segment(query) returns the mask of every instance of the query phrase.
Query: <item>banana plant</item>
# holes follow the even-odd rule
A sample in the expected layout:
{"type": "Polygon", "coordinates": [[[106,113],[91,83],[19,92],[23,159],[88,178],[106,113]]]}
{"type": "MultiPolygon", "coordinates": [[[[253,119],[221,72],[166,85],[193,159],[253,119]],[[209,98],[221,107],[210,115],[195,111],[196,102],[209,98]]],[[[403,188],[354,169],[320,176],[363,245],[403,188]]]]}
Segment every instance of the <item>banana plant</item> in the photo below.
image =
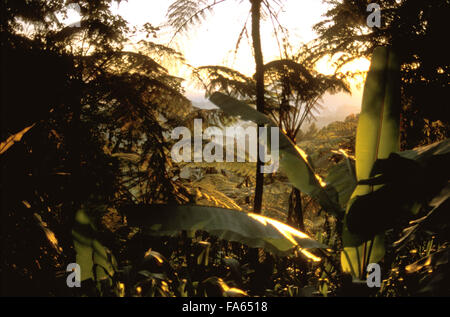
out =
{"type": "MultiPolygon", "coordinates": [[[[450,144],[448,140],[423,148],[399,153],[399,114],[400,110],[399,95],[399,62],[394,52],[388,47],[379,47],[373,53],[372,62],[365,85],[361,113],[357,129],[356,148],[356,165],[348,157],[346,162],[332,169],[324,182],[315,172],[309,159],[304,152],[279,130],[280,167],[284,170],[292,184],[300,190],[317,199],[325,211],[344,219],[341,263],[343,271],[353,274],[354,280],[364,280],[366,264],[380,261],[385,254],[384,231],[393,225],[389,220],[398,216],[399,210],[404,209],[413,215],[417,204],[427,204],[448,182],[449,174],[447,164],[450,154],[450,144]],[[408,195],[409,191],[413,191],[413,195],[408,195]]],[[[302,232],[273,219],[261,215],[213,207],[189,205],[134,205],[125,207],[121,212],[126,215],[129,224],[141,228],[149,235],[173,235],[183,230],[189,231],[202,230],[224,239],[241,242],[251,247],[262,248],[279,255],[286,255],[299,248],[303,254],[314,261],[321,260],[307,250],[327,247],[312,239],[302,232]]],[[[94,273],[106,279],[116,269],[103,246],[99,247],[91,230],[92,226],[82,213],[78,217],[79,227],[74,229],[75,248],[87,275],[83,278],[92,278],[94,273]],[[99,256],[93,257],[97,252],[99,256]]],[[[270,127],[277,127],[271,119],[244,103],[216,91],[209,99],[226,113],[270,127]]]]}
{"type": "MultiPolygon", "coordinates": [[[[135,205],[123,206],[120,211],[127,217],[127,221],[130,226],[141,228],[144,234],[155,236],[172,236],[184,231],[192,232],[202,230],[225,240],[239,242],[254,248],[263,248],[277,255],[284,256],[292,254],[296,249],[308,259],[317,262],[322,260],[307,249],[324,249],[328,246],[316,241],[300,231],[274,219],[257,214],[240,211],[214,207],[191,205],[155,205],[135,205]]],[[[97,283],[97,289],[101,288],[102,283],[117,287],[117,274],[119,270],[115,259],[109,249],[102,244],[100,236],[89,214],[93,214],[97,212],[81,209],[76,213],[75,224],[72,233],[76,255],[76,262],[81,266],[81,282],[91,280],[97,283]]],[[[95,208],[107,208],[102,205],[95,208]]]]}
{"type": "MultiPolygon", "coordinates": [[[[373,165],[377,159],[387,158],[391,152],[399,151],[399,114],[400,110],[399,97],[399,62],[397,57],[389,48],[379,47],[374,52],[371,65],[365,85],[361,112],[357,130],[356,145],[356,180],[364,180],[369,178],[373,165]]],[[[284,134],[280,131],[280,167],[284,169],[291,183],[299,189],[317,199],[324,209],[333,214],[341,215],[339,202],[331,198],[324,187],[326,186],[314,172],[303,151],[289,141],[284,134]]],[[[383,233],[366,239],[359,234],[352,234],[344,223],[343,234],[344,249],[341,258],[342,271],[350,273],[357,279],[362,279],[365,272],[366,263],[377,262],[384,256],[384,244],[383,233]]],[[[220,108],[231,115],[239,115],[242,120],[250,120],[258,124],[264,124],[268,126],[275,126],[274,122],[244,103],[218,92],[212,95],[210,100],[220,108]]],[[[381,186],[358,185],[354,190],[347,205],[346,215],[358,198],[378,189],[381,186]]]]}
{"type": "MultiPolygon", "coordinates": [[[[341,265],[344,272],[352,274],[355,281],[365,279],[367,264],[379,262],[385,255],[384,234],[385,230],[394,227],[396,220],[407,220],[417,213],[421,206],[429,206],[432,201],[448,183],[450,172],[448,166],[450,147],[449,139],[429,146],[403,152],[399,152],[400,128],[400,62],[395,52],[389,47],[377,47],[373,53],[371,66],[366,79],[356,138],[356,167],[353,171],[353,163],[348,157],[345,163],[337,166],[331,170],[324,183],[314,171],[311,163],[302,150],[294,144],[280,131],[280,167],[284,170],[292,184],[303,192],[317,199],[325,211],[335,215],[344,217],[342,238],[344,247],[341,256],[341,265]]],[[[244,103],[217,91],[209,99],[226,113],[270,127],[276,126],[271,119],[244,103]]]]}
{"type": "MultiPolygon", "coordinates": [[[[392,152],[399,151],[400,89],[400,65],[398,57],[393,50],[387,47],[377,47],[373,52],[371,64],[364,87],[361,110],[357,128],[355,149],[356,163],[356,177],[358,181],[369,179],[374,163],[379,159],[387,159],[392,152]]],[[[385,251],[383,233],[367,237],[360,234],[355,234],[350,231],[347,224],[347,216],[354,208],[358,208],[358,200],[362,197],[379,189],[381,185],[374,186],[360,183],[356,187],[347,205],[342,238],[344,248],[341,254],[341,263],[343,271],[351,273],[353,277],[360,280],[364,279],[366,267],[370,263],[377,263],[383,258],[385,251]]],[[[365,218],[369,223],[373,219],[365,218]]]]}

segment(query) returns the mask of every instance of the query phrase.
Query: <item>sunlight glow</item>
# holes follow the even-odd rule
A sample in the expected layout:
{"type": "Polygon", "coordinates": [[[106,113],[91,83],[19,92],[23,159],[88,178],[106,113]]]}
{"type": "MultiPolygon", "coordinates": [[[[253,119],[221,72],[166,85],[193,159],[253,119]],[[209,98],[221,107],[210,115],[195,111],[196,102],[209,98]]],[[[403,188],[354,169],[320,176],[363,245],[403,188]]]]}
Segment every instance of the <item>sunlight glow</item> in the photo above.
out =
{"type": "Polygon", "coordinates": [[[353,78],[349,78],[348,80],[351,86],[352,90],[358,89],[360,85],[363,85],[366,77],[366,73],[369,69],[370,65],[370,61],[365,58],[359,58],[349,62],[341,68],[337,70],[336,60],[343,55],[336,54],[333,59],[328,56],[321,59],[316,63],[316,70],[320,73],[327,75],[333,75],[335,72],[345,74],[347,73],[352,74],[352,73],[356,74],[353,78]]]}
{"type": "MultiPolygon", "coordinates": [[[[309,164],[308,161],[308,156],[299,146],[295,144],[296,145],[294,145],[299,154],[300,154],[305,161],[309,164]]],[[[319,183],[321,187],[326,187],[327,184],[323,180],[321,176],[315,173],[314,174],[314,175],[316,179],[319,183]]]]}
{"type": "MultiPolygon", "coordinates": [[[[305,239],[310,237],[304,233],[296,229],[274,219],[269,218],[261,215],[252,213],[248,213],[248,216],[258,221],[266,226],[269,224],[276,228],[276,229],[292,243],[298,247],[298,244],[294,237],[305,239]]],[[[316,262],[322,261],[320,260],[322,259],[314,255],[310,252],[304,249],[300,248],[300,252],[308,258],[316,262]]]]}
{"type": "MultiPolygon", "coordinates": [[[[250,23],[247,19],[250,7],[249,2],[245,1],[238,4],[234,1],[224,1],[214,10],[206,15],[204,23],[194,26],[187,32],[176,37],[170,46],[183,54],[188,64],[195,67],[209,65],[221,65],[233,68],[247,76],[252,76],[255,71],[255,67],[251,43],[250,23]],[[239,35],[247,20],[247,31],[240,42],[239,49],[236,54],[235,50],[239,35]]],[[[296,53],[299,48],[317,37],[316,33],[312,30],[313,25],[323,20],[323,15],[330,5],[321,1],[297,1],[283,1],[283,7],[279,11],[278,19],[289,32],[289,42],[292,47],[292,53],[296,53]]],[[[160,28],[157,34],[157,38],[151,40],[164,45],[169,43],[173,35],[173,29],[167,25],[166,13],[171,1],[151,1],[130,0],[121,2],[111,8],[114,12],[124,17],[130,24],[139,27],[148,22],[160,28]]],[[[361,88],[363,81],[362,77],[354,80],[349,80],[352,92],[352,96],[340,93],[332,97],[328,93],[324,97],[324,105],[342,108],[341,112],[347,115],[355,111],[344,106],[349,105],[359,111],[362,94],[361,88]]],[[[266,19],[261,22],[261,34],[264,63],[279,58],[280,54],[280,44],[275,37],[271,21],[266,19]]],[[[191,98],[202,98],[204,93],[190,78],[192,69],[178,65],[167,65],[163,63],[174,75],[187,79],[184,83],[187,94],[191,98]]],[[[341,70],[342,72],[351,71],[367,71],[369,63],[366,59],[360,59],[352,62],[341,70]]],[[[322,60],[316,67],[317,71],[326,74],[334,73],[333,61],[322,60]]],[[[330,112],[324,108],[323,113],[330,112]]]]}
{"type": "Polygon", "coordinates": [[[294,244],[298,244],[294,238],[292,237],[295,236],[305,239],[306,238],[310,238],[309,236],[302,232],[296,229],[276,220],[257,214],[252,213],[248,213],[248,216],[258,221],[266,226],[269,224],[273,226],[289,240],[294,244]]]}
{"type": "Polygon", "coordinates": [[[119,282],[118,285],[119,293],[119,297],[124,297],[125,295],[125,284],[121,282],[119,282]]]}
{"type": "Polygon", "coordinates": [[[337,154],[343,155],[345,158],[349,158],[355,160],[355,156],[348,154],[346,150],[342,149],[338,149],[336,152],[336,150],[332,150],[331,152],[337,154]]]}
{"type": "Polygon", "coordinates": [[[163,262],[163,260],[157,253],[153,252],[151,248],[145,253],[144,257],[146,257],[150,255],[151,255],[155,258],[156,258],[157,261],[162,264],[163,262]]]}
{"type": "Polygon", "coordinates": [[[8,137],[5,141],[0,143],[0,155],[7,151],[14,143],[19,142],[20,142],[24,134],[30,130],[35,124],[33,124],[25,128],[19,132],[8,137]]]}
{"type": "Polygon", "coordinates": [[[315,173],[316,174],[314,174],[321,187],[323,187],[323,188],[327,186],[327,183],[324,181],[323,180],[321,176],[315,173]]]}
{"type": "Polygon", "coordinates": [[[321,258],[316,256],[310,252],[304,249],[301,249],[300,252],[304,255],[309,259],[310,259],[315,262],[320,262],[321,260],[321,258]]]}
{"type": "Polygon", "coordinates": [[[45,233],[47,238],[51,244],[52,244],[55,249],[59,249],[58,246],[58,241],[55,235],[52,231],[48,230],[45,230],[45,233]]]}
{"type": "Polygon", "coordinates": [[[244,296],[248,296],[248,294],[244,291],[240,289],[232,287],[231,288],[220,278],[219,277],[218,282],[220,286],[223,290],[224,292],[228,292],[228,291],[240,294],[244,296]]]}
{"type": "Polygon", "coordinates": [[[307,163],[308,161],[308,156],[299,146],[295,144],[296,145],[294,145],[296,149],[298,152],[307,163]]]}

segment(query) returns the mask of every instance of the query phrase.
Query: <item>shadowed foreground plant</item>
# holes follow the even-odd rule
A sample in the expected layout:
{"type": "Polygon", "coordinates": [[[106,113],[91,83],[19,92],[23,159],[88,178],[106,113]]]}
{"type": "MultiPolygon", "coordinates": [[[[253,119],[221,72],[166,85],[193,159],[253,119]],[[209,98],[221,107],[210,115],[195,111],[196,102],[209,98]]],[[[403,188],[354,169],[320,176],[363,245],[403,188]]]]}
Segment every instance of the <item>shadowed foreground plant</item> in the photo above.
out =
{"type": "MultiPolygon", "coordinates": [[[[369,178],[373,165],[377,159],[387,158],[391,152],[399,151],[399,128],[400,100],[399,77],[400,65],[397,57],[392,50],[386,47],[377,47],[373,53],[371,65],[365,84],[356,137],[355,153],[356,159],[356,177],[358,181],[369,178]]],[[[343,271],[350,273],[357,279],[364,279],[366,267],[370,263],[376,263],[382,259],[385,252],[383,235],[360,235],[349,232],[346,222],[344,222],[343,238],[344,250],[341,256],[343,271]]],[[[377,190],[379,186],[371,186],[359,184],[355,189],[347,205],[346,213],[348,214],[360,197],[377,190]]]]}
{"type": "MultiPolygon", "coordinates": [[[[183,231],[190,232],[203,231],[224,240],[238,242],[253,248],[263,248],[277,255],[285,256],[298,251],[305,257],[315,262],[321,261],[319,257],[308,251],[308,249],[319,249],[328,247],[312,239],[305,234],[291,227],[276,220],[256,214],[214,207],[187,205],[129,205],[122,207],[120,211],[125,214],[129,226],[140,228],[143,235],[156,236],[177,236],[183,231]]],[[[111,295],[103,291],[106,285],[113,289],[116,294],[120,293],[119,282],[121,278],[116,260],[109,250],[100,241],[100,237],[86,211],[79,210],[76,217],[76,222],[73,232],[74,243],[77,256],[76,260],[82,269],[81,282],[94,281],[99,294],[111,295]]],[[[225,293],[233,292],[232,288],[225,287],[223,283],[219,283],[225,293]]],[[[205,262],[207,255],[199,256],[198,261],[205,262]]],[[[144,273],[150,278],[154,278],[154,272],[144,273]]],[[[136,276],[126,270],[122,273],[129,272],[123,276],[136,276]]]]}

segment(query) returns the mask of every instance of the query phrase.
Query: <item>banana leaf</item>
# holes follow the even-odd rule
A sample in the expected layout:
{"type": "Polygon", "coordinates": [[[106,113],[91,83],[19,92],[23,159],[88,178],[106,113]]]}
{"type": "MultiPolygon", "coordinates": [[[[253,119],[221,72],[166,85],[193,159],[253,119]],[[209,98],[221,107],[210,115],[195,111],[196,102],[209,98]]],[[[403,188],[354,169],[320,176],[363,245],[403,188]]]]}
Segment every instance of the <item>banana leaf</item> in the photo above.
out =
{"type": "Polygon", "coordinates": [[[306,234],[276,220],[256,214],[233,210],[207,206],[187,205],[134,205],[121,208],[121,212],[126,215],[128,224],[143,229],[146,234],[157,236],[173,236],[178,234],[182,231],[191,231],[202,230],[224,240],[240,242],[254,248],[263,248],[277,255],[289,255],[297,246],[302,249],[319,248],[326,248],[326,246],[310,238],[306,234]]]}
{"type": "Polygon", "coordinates": [[[409,222],[410,226],[404,229],[403,230],[403,236],[394,243],[393,246],[400,248],[407,242],[414,239],[414,233],[420,229],[423,233],[425,231],[439,236],[446,241],[450,239],[450,219],[449,215],[450,205],[450,182],[429,204],[432,208],[426,215],[418,219],[409,222]]]}
{"type": "Polygon", "coordinates": [[[364,236],[373,235],[402,224],[411,219],[414,214],[412,209],[418,206],[427,206],[441,191],[448,183],[450,176],[450,168],[448,163],[450,159],[450,143],[448,139],[426,147],[404,152],[393,153],[386,159],[376,160],[369,178],[358,183],[373,186],[383,185],[379,189],[361,197],[353,204],[347,216],[347,226],[351,232],[364,236]],[[372,221],[367,221],[368,216],[372,221]]]}
{"type": "MultiPolygon", "coordinates": [[[[356,164],[356,175],[358,182],[369,178],[374,164],[377,159],[385,159],[393,152],[399,151],[400,74],[400,64],[396,54],[388,47],[377,47],[373,53],[371,65],[367,77],[364,88],[361,111],[358,123],[355,148],[356,164]]],[[[354,232],[349,231],[348,214],[357,209],[360,216],[364,213],[363,222],[374,222],[373,217],[382,217],[382,215],[365,214],[361,208],[360,201],[369,194],[380,189],[382,185],[372,185],[359,183],[355,189],[347,205],[346,216],[344,220],[343,238],[344,249],[341,254],[341,263],[343,271],[352,274],[355,279],[363,280],[368,263],[376,263],[382,259],[385,253],[384,234],[382,233],[376,235],[372,232],[368,233],[360,231],[354,232]]]]}
{"type": "Polygon", "coordinates": [[[327,184],[325,189],[330,197],[335,201],[345,210],[345,207],[353,192],[356,186],[356,181],[354,167],[354,161],[349,158],[346,158],[346,161],[338,164],[332,167],[329,172],[325,180],[326,184],[327,184]]]}

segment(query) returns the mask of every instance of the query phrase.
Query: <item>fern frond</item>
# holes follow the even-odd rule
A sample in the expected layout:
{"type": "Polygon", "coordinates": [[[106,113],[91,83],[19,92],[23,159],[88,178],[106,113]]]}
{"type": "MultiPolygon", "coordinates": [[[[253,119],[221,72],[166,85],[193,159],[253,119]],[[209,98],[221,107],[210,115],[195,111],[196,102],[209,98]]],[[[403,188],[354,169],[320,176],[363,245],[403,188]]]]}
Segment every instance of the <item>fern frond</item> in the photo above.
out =
{"type": "Polygon", "coordinates": [[[195,197],[195,203],[198,204],[203,205],[220,207],[230,209],[238,210],[242,210],[240,206],[232,199],[220,191],[216,190],[211,186],[206,186],[201,184],[192,188],[188,188],[189,193],[195,197]]]}
{"type": "Polygon", "coordinates": [[[167,15],[169,23],[172,26],[176,29],[172,38],[170,42],[180,33],[186,30],[189,26],[200,23],[212,9],[216,5],[225,1],[226,0],[216,0],[212,1],[202,0],[176,0],[169,6],[167,15]]]}
{"type": "Polygon", "coordinates": [[[232,172],[237,175],[243,177],[255,177],[255,163],[249,162],[191,162],[184,165],[189,167],[198,168],[214,168],[219,171],[228,171],[232,172]]]}
{"type": "Polygon", "coordinates": [[[228,94],[233,97],[240,99],[249,99],[251,104],[255,104],[256,86],[254,79],[246,76],[236,70],[223,66],[203,66],[197,68],[193,73],[194,78],[198,81],[202,83],[205,89],[205,95],[208,97],[217,90],[228,94]]]}

